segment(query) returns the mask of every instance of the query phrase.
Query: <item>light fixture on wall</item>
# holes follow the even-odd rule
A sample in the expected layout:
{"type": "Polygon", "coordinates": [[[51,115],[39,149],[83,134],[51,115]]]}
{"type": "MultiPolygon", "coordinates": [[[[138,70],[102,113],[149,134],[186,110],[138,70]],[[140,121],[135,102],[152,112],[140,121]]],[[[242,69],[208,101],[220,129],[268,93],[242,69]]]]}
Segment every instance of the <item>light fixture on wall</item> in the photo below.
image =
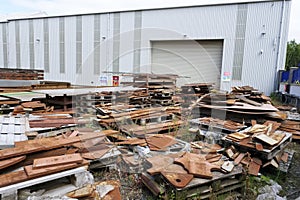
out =
{"type": "Polygon", "coordinates": [[[106,36],[102,36],[102,40],[105,40],[106,38],[106,36]]]}
{"type": "Polygon", "coordinates": [[[38,42],[39,44],[40,40],[39,38],[38,38],[36,38],[36,42],[38,42]]]}
{"type": "Polygon", "coordinates": [[[182,35],[184,36],[182,37],[187,38],[187,35],[185,34],[182,35]]]}

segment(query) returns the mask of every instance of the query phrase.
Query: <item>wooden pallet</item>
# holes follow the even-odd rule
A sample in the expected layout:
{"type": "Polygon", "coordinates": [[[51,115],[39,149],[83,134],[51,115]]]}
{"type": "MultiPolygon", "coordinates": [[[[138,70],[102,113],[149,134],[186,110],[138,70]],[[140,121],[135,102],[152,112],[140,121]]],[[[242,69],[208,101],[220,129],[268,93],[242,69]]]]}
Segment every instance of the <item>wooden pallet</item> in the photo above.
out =
{"type": "Polygon", "coordinates": [[[292,140],[292,134],[287,132],[284,133],[286,134],[285,136],[281,141],[281,142],[270,149],[263,149],[263,151],[258,151],[255,149],[245,147],[238,144],[238,143],[228,139],[225,137],[223,137],[221,141],[225,147],[227,147],[231,145],[233,145],[241,152],[247,152],[251,153],[251,155],[257,156],[262,159],[265,160],[271,160],[279,153],[284,150],[284,149],[292,140]]]}
{"type": "Polygon", "coordinates": [[[153,185],[168,185],[164,188],[166,191],[171,190],[175,192],[175,196],[174,199],[207,199],[228,193],[232,194],[233,193],[239,195],[245,185],[245,176],[243,173],[243,168],[240,166],[236,166],[233,171],[227,174],[224,174],[220,172],[212,172],[213,176],[213,179],[193,178],[192,180],[188,185],[183,188],[176,188],[167,182],[167,184],[164,184],[165,180],[162,175],[154,176],[151,184],[144,182],[147,188],[153,191],[153,185]]]}

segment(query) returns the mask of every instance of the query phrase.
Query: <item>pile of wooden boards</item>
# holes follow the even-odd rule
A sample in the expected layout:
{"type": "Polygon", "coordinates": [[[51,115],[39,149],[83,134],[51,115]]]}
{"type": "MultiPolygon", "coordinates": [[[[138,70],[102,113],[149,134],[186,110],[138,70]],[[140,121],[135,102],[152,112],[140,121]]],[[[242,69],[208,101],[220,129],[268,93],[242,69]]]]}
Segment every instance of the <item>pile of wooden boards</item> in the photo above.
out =
{"type": "Polygon", "coordinates": [[[64,126],[73,125],[83,125],[87,123],[87,120],[80,119],[70,116],[64,115],[58,116],[60,115],[46,115],[35,118],[29,120],[29,124],[30,128],[59,128],[64,126]]]}
{"type": "Polygon", "coordinates": [[[100,125],[106,128],[111,128],[122,131],[130,135],[132,134],[134,135],[136,134],[140,135],[145,133],[149,134],[150,133],[156,133],[159,131],[166,131],[178,128],[183,122],[175,118],[180,116],[180,107],[158,107],[139,109],[128,109],[124,108],[126,109],[122,110],[121,109],[116,112],[108,108],[99,108],[99,115],[97,115],[100,125]]]}
{"type": "Polygon", "coordinates": [[[89,165],[89,160],[97,159],[105,154],[111,147],[105,145],[106,141],[105,140],[106,136],[116,134],[118,131],[109,130],[98,132],[99,133],[93,132],[83,133],[76,132],[76,131],[68,135],[64,135],[53,138],[44,138],[28,141],[16,142],[14,148],[11,148],[0,150],[0,165],[1,169],[0,182],[0,187],[1,187],[17,183],[55,173],[69,169],[76,168],[80,166],[85,166],[89,165]],[[14,169],[19,169],[16,171],[11,171],[14,169]]]}
{"type": "Polygon", "coordinates": [[[264,148],[268,149],[280,143],[286,135],[284,132],[280,131],[276,131],[280,126],[281,124],[274,121],[267,121],[263,124],[257,124],[254,122],[251,128],[242,132],[238,132],[227,135],[226,138],[227,138],[240,143],[242,145],[255,148],[258,150],[264,148]]]}
{"type": "Polygon", "coordinates": [[[260,92],[256,89],[250,86],[235,86],[237,87],[232,87],[231,95],[232,94],[239,95],[243,95],[247,96],[248,99],[251,100],[261,103],[266,103],[271,100],[270,99],[270,98],[265,95],[261,92],[260,92]]]}
{"type": "Polygon", "coordinates": [[[240,130],[246,127],[246,126],[240,123],[232,121],[233,120],[222,120],[217,118],[207,117],[201,117],[203,118],[199,118],[190,120],[190,123],[195,124],[200,126],[200,128],[205,127],[210,129],[213,128],[230,131],[231,132],[235,132],[240,130]]]}
{"type": "Polygon", "coordinates": [[[196,101],[197,99],[203,95],[210,93],[213,87],[213,84],[205,83],[195,83],[193,84],[188,84],[181,86],[181,95],[180,95],[184,102],[182,105],[184,107],[189,107],[192,101],[196,101]]]}
{"type": "Polygon", "coordinates": [[[214,144],[214,145],[203,142],[193,142],[191,152],[180,152],[168,154],[157,155],[147,159],[149,165],[147,168],[147,172],[142,174],[142,181],[154,194],[158,195],[159,191],[163,190],[159,185],[166,181],[172,185],[176,195],[176,198],[182,194],[186,197],[200,196],[204,199],[210,197],[214,192],[218,191],[218,194],[222,194],[231,191],[241,189],[244,185],[242,178],[242,169],[240,166],[236,166],[226,161],[228,158],[218,152],[222,150],[221,146],[214,144]],[[227,183],[223,185],[215,191],[212,190],[214,182],[227,183]],[[234,182],[228,184],[229,179],[234,182]]]}
{"type": "MultiPolygon", "coordinates": [[[[281,124],[273,121],[267,121],[263,124],[256,124],[253,120],[253,125],[245,130],[226,135],[223,139],[222,138],[224,146],[228,146],[233,145],[232,149],[229,149],[227,153],[230,158],[235,159],[238,157],[236,152],[241,152],[243,156],[250,155],[247,157],[256,158],[256,162],[259,158],[262,161],[256,163],[256,171],[259,171],[260,166],[266,166],[271,164],[278,169],[278,163],[283,152],[285,147],[291,142],[292,138],[292,134],[277,129],[281,126],[281,124]],[[277,162],[273,159],[277,158],[277,162]]],[[[244,157],[240,158],[243,159],[244,157]]]]}
{"type": "Polygon", "coordinates": [[[46,104],[42,103],[39,101],[32,101],[30,102],[25,102],[20,104],[20,105],[15,107],[13,111],[13,115],[20,114],[25,114],[26,112],[31,113],[36,113],[34,114],[49,112],[51,112],[55,109],[52,107],[47,107],[46,104]]]}
{"type": "Polygon", "coordinates": [[[248,152],[241,152],[237,150],[234,146],[229,146],[225,151],[228,157],[232,160],[234,165],[241,165],[246,169],[248,174],[256,176],[259,174],[260,170],[265,168],[269,166],[271,166],[275,168],[279,168],[279,164],[280,162],[287,163],[288,161],[288,156],[289,156],[287,152],[281,151],[277,153],[275,157],[269,160],[262,159],[257,155],[252,155],[248,152]]]}
{"type": "Polygon", "coordinates": [[[294,140],[299,140],[300,138],[300,122],[298,121],[294,121],[286,120],[282,122],[279,128],[281,130],[289,132],[293,134],[293,136],[292,136],[294,140]]]}
{"type": "Polygon", "coordinates": [[[42,70],[23,69],[16,69],[0,68],[0,75],[1,79],[8,80],[43,80],[44,78],[44,71],[42,70]]]}
{"type": "Polygon", "coordinates": [[[151,97],[147,91],[146,89],[143,89],[139,91],[135,91],[131,93],[130,92],[129,101],[129,105],[134,105],[139,106],[143,108],[151,106],[151,97]]]}
{"type": "Polygon", "coordinates": [[[175,94],[176,90],[176,80],[179,76],[172,74],[152,74],[143,73],[139,74],[126,74],[126,76],[129,76],[133,77],[133,82],[122,82],[122,84],[127,85],[131,85],[135,87],[146,88],[148,93],[151,98],[151,103],[152,105],[156,105],[156,104],[165,106],[174,104],[173,103],[172,96],[175,94]]]}

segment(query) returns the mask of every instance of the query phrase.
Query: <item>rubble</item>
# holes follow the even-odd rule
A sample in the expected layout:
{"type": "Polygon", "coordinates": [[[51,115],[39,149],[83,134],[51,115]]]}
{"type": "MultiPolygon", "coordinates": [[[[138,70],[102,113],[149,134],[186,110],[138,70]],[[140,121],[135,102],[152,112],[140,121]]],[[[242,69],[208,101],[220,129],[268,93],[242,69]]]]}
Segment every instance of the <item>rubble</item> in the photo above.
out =
{"type": "MultiPolygon", "coordinates": [[[[92,175],[86,175],[88,169],[92,171],[113,166],[132,174],[139,174],[140,180],[155,196],[161,195],[171,188],[178,196],[185,194],[189,197],[209,198],[213,195],[222,195],[229,192],[242,195],[241,189],[245,187],[245,170],[248,176],[259,176],[265,169],[276,168],[286,172],[293,155],[284,148],[294,139],[298,139],[298,122],[275,117],[272,115],[278,111],[270,102],[268,97],[249,86],[234,87],[230,93],[213,90],[213,84],[196,83],[182,86],[181,93],[175,88],[177,76],[146,74],[133,74],[133,82],[129,83],[140,88],[82,88],[70,89],[70,85],[62,83],[57,84],[57,89],[47,89],[56,86],[55,82],[44,87],[35,84],[35,88],[43,89],[25,93],[22,98],[16,98],[21,93],[1,94],[0,103],[9,104],[11,114],[0,117],[1,143],[8,134],[23,135],[26,139],[10,141],[9,145],[0,145],[0,193],[4,196],[10,194],[4,190],[10,188],[15,191],[49,181],[57,180],[62,177],[71,176],[77,180],[69,186],[61,187],[59,198],[121,199],[122,184],[117,180],[94,181],[92,175]],[[223,116],[212,116],[220,111],[227,114],[223,116]],[[192,138],[188,141],[183,140],[182,135],[192,138]]],[[[54,198],[53,193],[44,191],[40,198],[54,198]]],[[[36,199],[38,195],[31,194],[29,198],[36,199]]]]}

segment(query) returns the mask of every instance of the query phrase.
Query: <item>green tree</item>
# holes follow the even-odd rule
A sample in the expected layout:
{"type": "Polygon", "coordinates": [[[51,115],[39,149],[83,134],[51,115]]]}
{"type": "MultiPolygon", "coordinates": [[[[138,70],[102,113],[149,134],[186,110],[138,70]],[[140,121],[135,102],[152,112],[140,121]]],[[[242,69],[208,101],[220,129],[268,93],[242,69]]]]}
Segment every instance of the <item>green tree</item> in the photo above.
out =
{"type": "Polygon", "coordinates": [[[287,49],[286,60],[285,69],[288,70],[292,67],[297,67],[297,66],[300,62],[300,44],[296,43],[295,40],[294,40],[287,42],[287,49]]]}

